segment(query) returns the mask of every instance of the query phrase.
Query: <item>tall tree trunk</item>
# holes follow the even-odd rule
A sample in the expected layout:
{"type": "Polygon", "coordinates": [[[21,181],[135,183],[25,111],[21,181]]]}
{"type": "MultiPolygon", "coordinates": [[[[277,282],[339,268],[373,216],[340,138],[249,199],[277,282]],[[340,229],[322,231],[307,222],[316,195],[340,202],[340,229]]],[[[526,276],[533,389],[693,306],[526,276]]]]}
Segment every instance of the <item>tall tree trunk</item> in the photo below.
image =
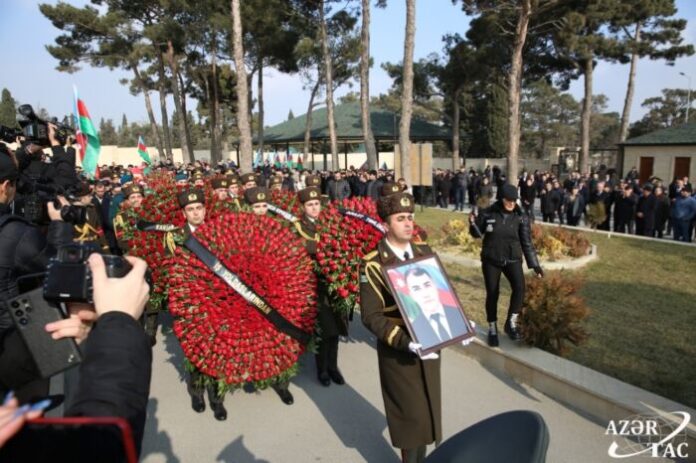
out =
{"type": "Polygon", "coordinates": [[[360,97],[363,138],[367,157],[367,164],[369,169],[377,169],[377,152],[374,137],[371,126],[369,103],[370,96],[369,87],[370,44],[369,28],[370,26],[370,0],[362,0],[362,17],[361,40],[360,82],[360,97]]]}
{"type": "Polygon", "coordinates": [[[221,135],[219,94],[218,88],[219,84],[218,80],[216,58],[217,50],[217,39],[214,34],[211,49],[211,69],[212,83],[209,84],[211,97],[208,101],[211,101],[210,109],[211,141],[211,160],[214,159],[218,162],[222,160],[221,145],[221,135]]]}
{"type": "Polygon", "coordinates": [[[156,54],[157,59],[158,83],[157,82],[158,88],[162,121],[161,121],[167,155],[168,158],[173,160],[173,155],[171,137],[171,133],[169,125],[166,102],[166,89],[165,84],[166,80],[162,53],[158,50],[156,54]]]}
{"type": "Polygon", "coordinates": [[[401,104],[402,111],[399,132],[399,143],[401,163],[401,171],[397,173],[397,177],[403,177],[410,186],[412,182],[410,155],[410,127],[412,112],[412,105],[413,83],[414,74],[413,69],[413,60],[415,36],[415,0],[406,0],[406,21],[404,47],[403,70],[401,104]]]}
{"type": "Polygon", "coordinates": [[[520,111],[521,89],[521,85],[523,65],[523,50],[527,35],[529,21],[531,14],[531,0],[523,0],[520,13],[517,21],[515,33],[513,53],[511,59],[511,66],[508,78],[508,118],[508,143],[507,174],[508,182],[513,185],[517,185],[518,171],[518,163],[521,129],[520,111]]]}
{"type": "Polygon", "coordinates": [[[154,142],[158,151],[159,160],[164,160],[166,157],[163,147],[163,140],[155,119],[148,90],[140,73],[136,63],[131,63],[130,66],[134,73],[136,83],[140,88],[143,93],[147,112],[150,124],[151,132],[154,142]]]}
{"type": "Polygon", "coordinates": [[[217,124],[215,112],[213,108],[213,99],[214,99],[212,87],[212,73],[205,76],[204,82],[205,86],[205,92],[206,98],[209,103],[209,109],[210,113],[209,116],[210,138],[210,159],[212,165],[219,161],[218,153],[215,148],[218,142],[214,128],[217,124]]]}
{"type": "Polygon", "coordinates": [[[338,155],[337,138],[334,113],[333,90],[333,82],[331,56],[329,49],[324,7],[326,3],[322,0],[320,2],[320,37],[321,41],[323,58],[324,78],[326,89],[327,118],[331,150],[332,170],[338,170],[338,155]]]}
{"type": "Polygon", "coordinates": [[[244,53],[242,39],[242,29],[240,9],[240,0],[231,0],[231,13],[233,25],[233,35],[232,40],[233,44],[235,67],[238,78],[236,87],[238,108],[237,115],[238,127],[240,134],[240,168],[244,171],[251,171],[252,167],[252,144],[250,123],[249,116],[249,91],[247,83],[245,66],[244,61],[244,53]]]}
{"type": "Polygon", "coordinates": [[[194,151],[191,136],[191,130],[188,117],[188,113],[186,99],[185,86],[183,78],[180,71],[177,68],[177,77],[182,96],[181,100],[181,104],[182,112],[184,115],[183,122],[184,120],[184,126],[185,142],[192,162],[195,161],[194,151]]]}
{"type": "Polygon", "coordinates": [[[311,134],[312,120],[312,112],[314,104],[314,99],[321,83],[321,79],[319,75],[318,76],[317,81],[313,88],[311,92],[309,103],[306,115],[305,131],[304,138],[304,158],[306,161],[309,155],[310,147],[311,134]]]}
{"type": "Polygon", "coordinates": [[[171,40],[167,40],[167,51],[165,55],[172,74],[171,83],[173,94],[174,105],[176,110],[179,115],[178,125],[179,131],[179,140],[182,151],[184,162],[193,162],[193,158],[188,141],[188,134],[185,120],[187,116],[182,107],[182,96],[178,76],[178,61],[175,55],[171,40]]]}
{"type": "Polygon", "coordinates": [[[461,93],[461,89],[457,88],[454,94],[453,114],[452,121],[452,167],[453,171],[459,169],[460,165],[460,152],[459,154],[460,138],[459,126],[460,124],[460,111],[459,98],[461,93]]]}
{"type": "Polygon", "coordinates": [[[633,40],[635,48],[632,53],[630,65],[628,85],[622,115],[620,131],[620,141],[622,142],[626,140],[628,133],[630,114],[634,92],[636,71],[639,56],[637,52],[637,49],[641,39],[641,23],[637,23],[635,33],[633,40]]]}
{"type": "Polygon", "coordinates": [[[581,149],[579,161],[579,169],[581,173],[585,173],[589,172],[588,165],[589,167],[590,130],[592,105],[593,71],[593,60],[591,56],[582,61],[584,77],[584,95],[581,119],[581,149]]]}
{"type": "Polygon", "coordinates": [[[259,56],[258,63],[257,94],[258,104],[258,127],[257,132],[258,150],[263,156],[264,144],[264,112],[263,89],[263,58],[259,56]]]}

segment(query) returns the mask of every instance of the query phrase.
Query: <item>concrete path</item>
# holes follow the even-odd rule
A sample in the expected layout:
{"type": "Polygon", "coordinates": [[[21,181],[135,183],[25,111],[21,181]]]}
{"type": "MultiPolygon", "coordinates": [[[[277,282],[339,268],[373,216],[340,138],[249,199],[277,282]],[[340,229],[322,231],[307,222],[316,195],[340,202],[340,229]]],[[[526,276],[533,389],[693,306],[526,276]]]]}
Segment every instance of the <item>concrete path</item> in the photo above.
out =
{"type": "MultiPolygon", "coordinates": [[[[155,348],[151,393],[142,456],[146,463],[165,462],[304,463],[309,462],[398,462],[397,454],[390,445],[379,384],[374,339],[357,319],[351,326],[352,337],[340,345],[339,364],[348,382],[345,386],[323,387],[316,382],[312,357],[304,356],[302,373],[292,381],[291,390],[295,397],[295,405],[285,406],[271,389],[254,393],[237,392],[226,397],[225,403],[229,416],[226,422],[215,421],[210,408],[200,415],[192,411],[182,375],[182,353],[174,335],[159,333],[155,348]]],[[[547,461],[555,463],[570,462],[611,462],[606,452],[612,440],[604,435],[606,423],[595,423],[531,388],[514,382],[509,377],[497,377],[468,355],[449,349],[444,352],[442,372],[443,394],[443,426],[445,438],[489,416],[509,410],[526,409],[539,412],[549,425],[551,440],[547,461]]],[[[506,436],[500,436],[502,446],[506,436]]]]}

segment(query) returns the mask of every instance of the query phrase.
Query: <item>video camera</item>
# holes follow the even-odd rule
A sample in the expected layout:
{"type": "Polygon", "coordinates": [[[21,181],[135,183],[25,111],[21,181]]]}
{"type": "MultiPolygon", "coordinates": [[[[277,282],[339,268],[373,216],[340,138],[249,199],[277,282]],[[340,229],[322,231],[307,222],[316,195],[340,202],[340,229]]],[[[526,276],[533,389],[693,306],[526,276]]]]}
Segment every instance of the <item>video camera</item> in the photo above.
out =
{"type": "Polygon", "coordinates": [[[22,117],[18,122],[21,128],[21,135],[25,137],[27,142],[46,147],[50,146],[48,123],[52,124],[56,126],[55,135],[56,140],[62,145],[66,144],[68,137],[75,132],[70,126],[60,123],[55,117],[48,121],[43,120],[36,115],[31,105],[25,104],[18,107],[18,112],[22,117]]]}
{"type": "Polygon", "coordinates": [[[82,206],[77,206],[73,204],[62,206],[56,197],[62,195],[71,203],[77,200],[76,191],[77,187],[74,185],[68,188],[62,188],[54,184],[41,182],[36,179],[31,179],[23,178],[21,189],[27,193],[24,197],[24,217],[33,223],[41,225],[50,223],[46,203],[52,201],[56,209],[60,209],[62,221],[78,225],[83,225],[87,219],[87,209],[82,206]]]}

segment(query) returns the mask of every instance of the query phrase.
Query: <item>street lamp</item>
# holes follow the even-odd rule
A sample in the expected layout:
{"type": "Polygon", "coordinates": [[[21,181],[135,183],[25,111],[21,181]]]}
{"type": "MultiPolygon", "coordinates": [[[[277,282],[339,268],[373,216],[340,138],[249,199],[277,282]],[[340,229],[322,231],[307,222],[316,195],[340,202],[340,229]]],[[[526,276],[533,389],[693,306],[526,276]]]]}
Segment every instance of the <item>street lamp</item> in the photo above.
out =
{"type": "Polygon", "coordinates": [[[691,77],[683,72],[678,73],[688,79],[688,86],[687,103],[685,119],[685,123],[688,123],[689,119],[690,100],[691,86],[691,77]]]}

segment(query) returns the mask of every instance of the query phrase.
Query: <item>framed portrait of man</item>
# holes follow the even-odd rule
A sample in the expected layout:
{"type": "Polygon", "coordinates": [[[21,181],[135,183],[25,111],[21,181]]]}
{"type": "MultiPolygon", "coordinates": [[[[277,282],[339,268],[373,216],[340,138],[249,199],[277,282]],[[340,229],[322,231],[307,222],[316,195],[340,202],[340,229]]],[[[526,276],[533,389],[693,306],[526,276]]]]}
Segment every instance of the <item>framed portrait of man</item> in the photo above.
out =
{"type": "Polygon", "coordinates": [[[470,323],[438,257],[432,255],[398,263],[383,267],[384,276],[391,289],[410,335],[414,342],[422,345],[420,356],[437,351],[448,345],[460,342],[476,335],[470,323]]]}

